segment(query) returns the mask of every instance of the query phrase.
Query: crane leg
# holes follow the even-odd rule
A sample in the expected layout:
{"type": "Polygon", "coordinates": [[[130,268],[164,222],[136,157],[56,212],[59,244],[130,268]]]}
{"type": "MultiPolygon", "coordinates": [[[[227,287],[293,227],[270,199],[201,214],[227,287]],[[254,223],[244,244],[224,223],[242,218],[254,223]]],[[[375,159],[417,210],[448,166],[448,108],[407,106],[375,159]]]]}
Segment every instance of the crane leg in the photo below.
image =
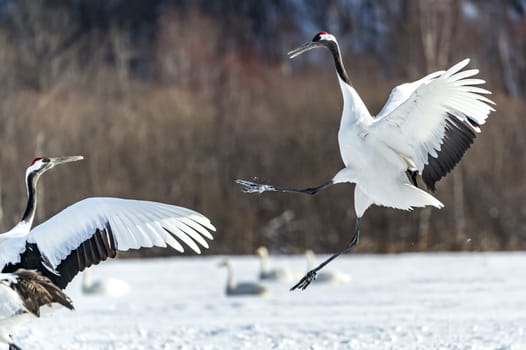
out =
{"type": "Polygon", "coordinates": [[[357,217],[356,220],[354,233],[352,238],[342,249],[331,256],[315,268],[307,273],[299,282],[290,289],[291,291],[298,288],[304,290],[309,286],[312,281],[316,279],[316,273],[320,270],[326,265],[340,255],[348,251],[355,245],[359,242],[359,238],[361,217],[357,217]]]}
{"type": "Polygon", "coordinates": [[[235,182],[243,186],[242,191],[246,193],[260,193],[270,191],[284,192],[295,193],[303,193],[313,195],[322,190],[329,187],[334,184],[332,179],[327,182],[322,184],[319,186],[310,188],[298,189],[293,188],[281,187],[271,185],[261,184],[239,179],[236,179],[235,182]]]}

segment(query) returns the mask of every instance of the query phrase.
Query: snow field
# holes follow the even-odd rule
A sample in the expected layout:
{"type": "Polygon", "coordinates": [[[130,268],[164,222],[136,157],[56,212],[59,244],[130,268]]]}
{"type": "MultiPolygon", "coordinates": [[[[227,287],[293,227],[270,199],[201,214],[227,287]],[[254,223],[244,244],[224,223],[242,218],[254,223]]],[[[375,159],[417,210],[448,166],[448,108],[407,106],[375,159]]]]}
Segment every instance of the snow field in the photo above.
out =
{"type": "MultiPolygon", "coordinates": [[[[428,349],[484,349],[515,350],[526,349],[526,253],[442,253],[438,254],[364,255],[347,255],[339,258],[325,268],[351,273],[353,282],[345,285],[313,284],[305,291],[288,292],[293,283],[267,283],[273,293],[265,297],[225,297],[226,269],[217,267],[223,256],[188,257],[142,260],[114,260],[95,267],[92,274],[93,279],[108,277],[123,279],[130,285],[130,292],[123,297],[85,296],[80,293],[81,275],[65,290],[74,301],[75,311],[57,308],[40,319],[33,319],[15,334],[16,342],[25,349],[100,349],[104,350],[145,349],[428,349]]],[[[236,269],[236,279],[255,281],[260,263],[256,257],[231,257],[236,269]]],[[[305,273],[306,263],[304,256],[271,256],[272,267],[286,267],[305,273]]]]}

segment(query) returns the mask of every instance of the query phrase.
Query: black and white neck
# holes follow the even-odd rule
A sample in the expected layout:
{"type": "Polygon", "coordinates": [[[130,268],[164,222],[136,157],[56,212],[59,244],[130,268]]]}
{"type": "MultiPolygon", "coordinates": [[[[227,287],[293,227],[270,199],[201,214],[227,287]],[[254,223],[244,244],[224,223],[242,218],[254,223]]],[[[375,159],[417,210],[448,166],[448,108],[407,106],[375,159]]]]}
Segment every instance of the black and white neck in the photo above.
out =
{"type": "Polygon", "coordinates": [[[42,158],[36,158],[28,168],[27,167],[25,181],[26,179],[27,204],[23,216],[21,220],[24,224],[31,226],[33,222],[35,216],[37,201],[37,196],[36,187],[40,176],[46,169],[46,161],[43,161],[42,158]]]}
{"type": "Polygon", "coordinates": [[[69,156],[65,157],[52,158],[44,157],[36,157],[26,171],[26,187],[28,198],[27,206],[19,225],[31,227],[35,216],[37,200],[36,186],[39,178],[43,173],[57,165],[60,164],[76,161],[83,159],[83,156],[69,156]]]}
{"type": "Polygon", "coordinates": [[[325,34],[333,38],[331,40],[327,40],[325,46],[329,49],[333,56],[337,73],[340,79],[344,82],[350,86],[352,86],[350,79],[343,64],[343,62],[340,48],[334,36],[330,34],[325,34]]]}
{"type": "Polygon", "coordinates": [[[326,32],[320,32],[315,35],[312,41],[305,43],[297,48],[289,52],[288,55],[291,59],[298,56],[303,53],[315,48],[323,47],[328,49],[332,53],[338,75],[341,81],[347,85],[352,86],[348,75],[343,64],[340,48],[337,41],[335,36],[326,32]]]}
{"type": "MultiPolygon", "coordinates": [[[[333,57],[338,78],[344,101],[344,105],[353,106],[353,113],[343,113],[342,118],[341,125],[348,125],[349,123],[353,123],[357,120],[361,120],[364,124],[369,122],[370,114],[365,105],[352,85],[343,63],[341,51],[335,36],[326,32],[320,32],[315,35],[312,41],[308,42],[289,52],[288,55],[291,59],[314,48],[325,48],[329,50],[333,57]]],[[[323,188],[327,186],[324,184],[323,188]]]]}

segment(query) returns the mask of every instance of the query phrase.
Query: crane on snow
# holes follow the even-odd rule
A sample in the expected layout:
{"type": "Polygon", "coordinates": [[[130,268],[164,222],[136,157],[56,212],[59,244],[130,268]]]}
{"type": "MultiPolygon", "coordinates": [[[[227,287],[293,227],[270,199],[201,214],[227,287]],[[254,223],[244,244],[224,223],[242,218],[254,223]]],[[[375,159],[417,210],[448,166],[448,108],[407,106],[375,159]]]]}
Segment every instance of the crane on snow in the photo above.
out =
{"type": "Polygon", "coordinates": [[[36,188],[39,177],[48,170],[59,164],[82,160],[82,156],[55,158],[39,157],[34,159],[32,163],[27,169],[25,178],[28,197],[26,209],[20,222],[9,231],[0,235],[0,297],[2,301],[0,308],[0,341],[9,344],[10,350],[20,349],[12,340],[12,330],[28,315],[40,316],[40,306],[58,303],[73,310],[72,302],[62,290],[81,271],[106,259],[115,257],[118,250],[138,249],[142,247],[165,247],[169,245],[181,253],[184,249],[181,241],[195,252],[200,253],[200,246],[208,248],[206,239],[213,240],[210,231],[216,231],[206,216],[186,208],[155,202],[104,197],[84,199],[70,206],[36,227],[32,228],[37,202],[36,188]]]}

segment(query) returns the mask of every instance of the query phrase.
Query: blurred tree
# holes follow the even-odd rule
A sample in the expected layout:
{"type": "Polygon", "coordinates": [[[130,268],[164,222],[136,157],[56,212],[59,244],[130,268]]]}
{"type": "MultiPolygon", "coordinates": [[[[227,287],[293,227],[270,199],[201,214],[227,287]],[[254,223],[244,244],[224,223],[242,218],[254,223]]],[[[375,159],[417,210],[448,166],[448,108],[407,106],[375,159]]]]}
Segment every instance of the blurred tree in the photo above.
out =
{"type": "Polygon", "coordinates": [[[526,166],[526,124],[521,120],[525,112],[526,34],[524,1],[510,0],[504,2],[461,0],[427,1],[395,0],[386,2],[361,0],[300,1],[292,0],[248,1],[130,0],[0,0],[0,122],[2,185],[0,204],[0,219],[7,227],[19,219],[26,190],[21,180],[25,168],[36,152],[53,155],[83,153],[87,159],[73,168],[58,169],[43,181],[43,188],[50,186],[42,203],[41,219],[85,195],[116,195],[172,202],[196,208],[213,218],[219,230],[211,252],[251,253],[261,243],[285,251],[300,251],[307,247],[327,252],[347,240],[353,218],[351,186],[345,196],[330,190],[316,198],[287,195],[246,196],[231,180],[238,177],[309,184],[327,177],[341,166],[336,139],[342,100],[326,53],[313,53],[289,63],[286,52],[323,29],[335,33],[340,40],[352,80],[373,112],[380,109],[393,85],[418,78],[431,70],[442,69],[465,57],[472,57],[472,66],[480,69],[498,105],[483,133],[453,174],[440,183],[437,195],[447,206],[443,210],[421,209],[411,214],[374,208],[365,223],[360,251],[389,252],[424,249],[518,249],[526,247],[526,184],[521,178],[526,166]]]}

